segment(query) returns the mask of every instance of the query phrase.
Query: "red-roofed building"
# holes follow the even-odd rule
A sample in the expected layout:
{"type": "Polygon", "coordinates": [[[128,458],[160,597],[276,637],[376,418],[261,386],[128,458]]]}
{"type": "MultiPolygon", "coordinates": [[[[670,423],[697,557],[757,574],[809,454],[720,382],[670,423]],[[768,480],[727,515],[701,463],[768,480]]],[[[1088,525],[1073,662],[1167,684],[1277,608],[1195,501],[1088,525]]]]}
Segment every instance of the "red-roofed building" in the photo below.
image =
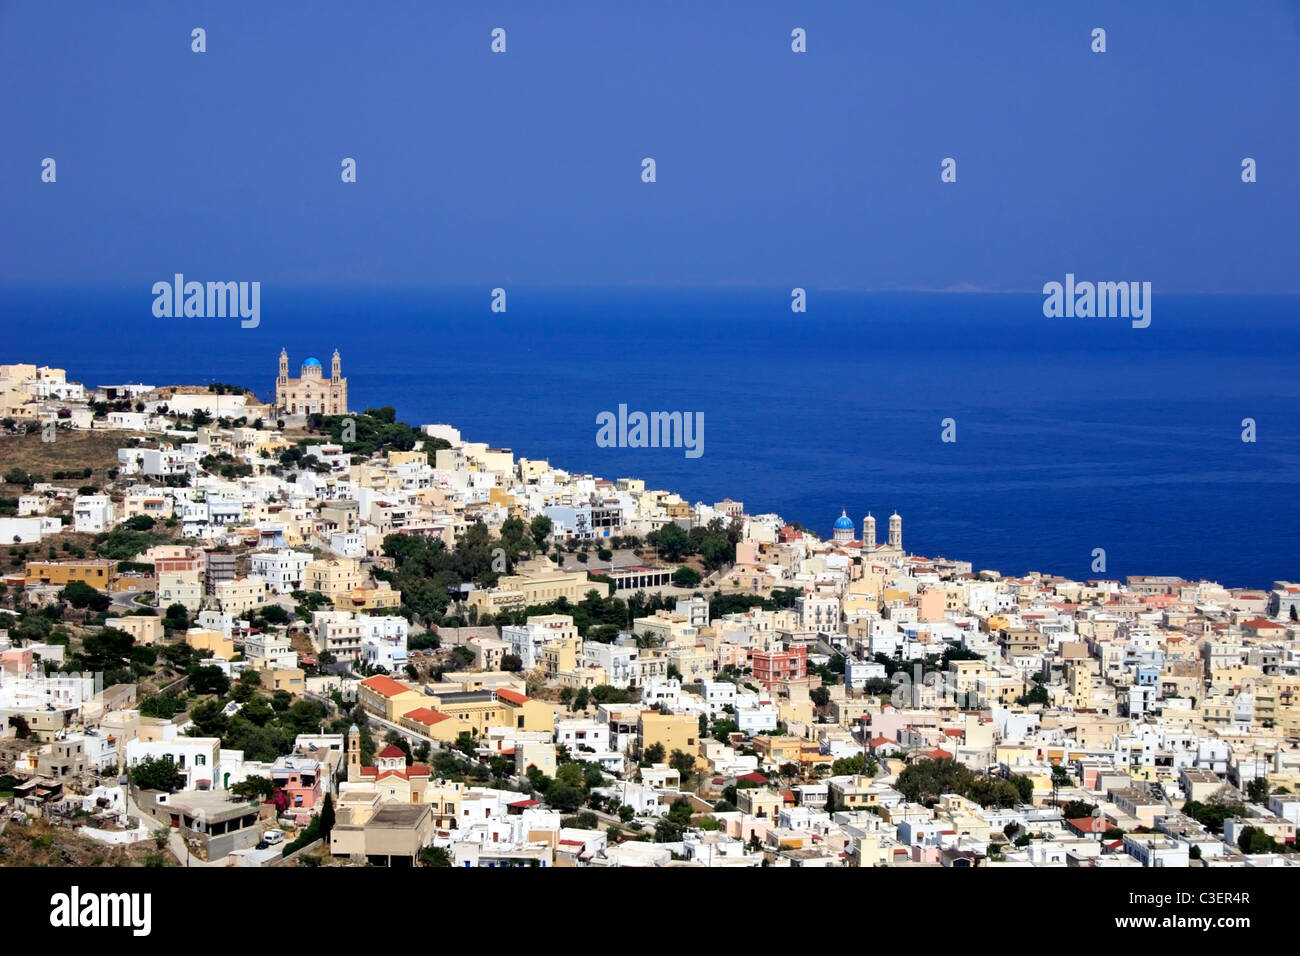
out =
{"type": "Polygon", "coordinates": [[[419,707],[404,714],[399,723],[402,727],[441,743],[454,743],[461,733],[473,733],[473,726],[468,721],[428,707],[419,707]]]}
{"type": "Polygon", "coordinates": [[[422,705],[425,699],[423,694],[409,686],[385,675],[375,675],[360,682],[358,693],[358,701],[366,710],[394,723],[398,722],[402,715],[422,705]]]}
{"type": "Polygon", "coordinates": [[[1104,818],[1091,816],[1070,819],[1065,821],[1067,827],[1080,836],[1098,838],[1109,829],[1111,825],[1104,818]]]}
{"type": "Polygon", "coordinates": [[[1286,630],[1285,625],[1263,618],[1257,618],[1244,622],[1241,626],[1244,634],[1249,637],[1264,638],[1273,638],[1281,636],[1286,630]]]}
{"type": "Polygon", "coordinates": [[[501,725],[521,730],[554,733],[555,712],[548,704],[507,689],[498,689],[495,695],[501,711],[501,725]]]}

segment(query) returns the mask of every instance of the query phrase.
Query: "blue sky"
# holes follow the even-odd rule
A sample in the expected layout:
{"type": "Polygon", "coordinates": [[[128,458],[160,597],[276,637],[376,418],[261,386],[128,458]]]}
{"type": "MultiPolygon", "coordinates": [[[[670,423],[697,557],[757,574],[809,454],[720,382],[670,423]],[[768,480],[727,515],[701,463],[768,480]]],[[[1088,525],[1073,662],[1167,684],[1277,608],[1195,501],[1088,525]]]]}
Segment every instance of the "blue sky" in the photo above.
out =
{"type": "Polygon", "coordinates": [[[1070,270],[1083,277],[1146,280],[1166,292],[1298,292],[1300,2],[986,3],[398,3],[2,2],[0,7],[0,283],[149,285],[180,271],[193,278],[369,285],[742,286],[1033,291],[1070,270]],[[940,160],[957,159],[958,183],[940,183],[940,160]],[[508,53],[489,52],[492,28],[507,29],[508,53]],[[340,183],[342,158],[358,160],[358,183],[340,183]],[[791,28],[807,29],[808,53],[790,52],[791,28]],[[1241,183],[1240,161],[1256,158],[1259,182],[1241,183]],[[40,182],[41,159],[57,159],[57,183],[40,182]],[[654,156],[659,181],[641,183],[640,161],[654,156]],[[1092,28],[1107,29],[1107,53],[1090,52],[1092,28]],[[190,52],[190,30],[207,30],[207,53],[190,52]]]}

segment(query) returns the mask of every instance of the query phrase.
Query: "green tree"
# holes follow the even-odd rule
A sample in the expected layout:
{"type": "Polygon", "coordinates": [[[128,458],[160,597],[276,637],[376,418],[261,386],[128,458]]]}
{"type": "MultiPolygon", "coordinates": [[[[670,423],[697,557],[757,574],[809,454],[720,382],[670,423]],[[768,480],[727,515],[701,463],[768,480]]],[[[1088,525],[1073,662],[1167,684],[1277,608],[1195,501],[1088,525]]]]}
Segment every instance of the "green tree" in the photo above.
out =
{"type": "Polygon", "coordinates": [[[1224,822],[1227,818],[1244,815],[1245,810],[1243,804],[1236,802],[1227,803],[1218,797],[1204,803],[1192,800],[1185,802],[1182,813],[1196,820],[1212,832],[1218,834],[1222,834],[1224,822]]]}
{"type": "Polygon", "coordinates": [[[554,779],[557,785],[567,786],[582,789],[585,785],[583,769],[579,763],[571,761],[558,766],[554,779]]]}
{"type": "Polygon", "coordinates": [[[1242,830],[1238,840],[1238,846],[1244,854],[1252,855],[1266,853],[1274,853],[1279,849],[1278,844],[1264,830],[1251,826],[1246,826],[1242,830]]]}
{"type": "Polygon", "coordinates": [[[59,598],[64,601],[79,609],[91,608],[94,612],[101,612],[107,610],[111,604],[111,599],[86,583],[79,581],[75,581],[70,583],[59,592],[59,598]]]}
{"type": "Polygon", "coordinates": [[[452,867],[452,861],[446,848],[430,846],[422,849],[419,855],[420,865],[429,867],[452,867]]]}
{"type": "Polygon", "coordinates": [[[1097,808],[1095,804],[1079,800],[1069,800],[1062,808],[1062,817],[1067,820],[1071,820],[1091,817],[1097,808]]]}
{"type": "Polygon", "coordinates": [[[694,588],[700,585],[702,578],[699,572],[688,566],[682,565],[675,570],[672,576],[672,580],[674,585],[681,588],[694,588]]]}
{"type": "Polygon", "coordinates": [[[158,758],[143,758],[130,771],[131,780],[138,788],[148,790],[157,790],[173,793],[182,788],[185,781],[183,776],[172,761],[160,757],[158,758]]]}
{"type": "Polygon", "coordinates": [[[220,668],[213,665],[204,665],[191,667],[187,672],[190,679],[189,688],[194,694],[224,694],[228,691],[230,683],[229,679],[220,668]]]}
{"type": "Polygon", "coordinates": [[[667,561],[678,563],[691,549],[691,541],[688,533],[675,523],[668,523],[648,537],[651,542],[667,561]]]}
{"type": "Polygon", "coordinates": [[[563,785],[558,783],[550,787],[545,796],[547,805],[566,814],[576,811],[583,804],[584,794],[580,787],[563,785]]]}
{"type": "Polygon", "coordinates": [[[674,748],[669,759],[669,766],[680,774],[681,786],[687,786],[695,768],[695,758],[690,754],[674,748]]]}
{"type": "Polygon", "coordinates": [[[271,798],[274,792],[274,785],[270,778],[259,776],[251,776],[231,787],[231,793],[239,799],[263,802],[271,798]]]}
{"type": "Polygon", "coordinates": [[[552,532],[553,526],[551,519],[544,515],[538,515],[533,517],[530,523],[529,529],[536,546],[539,550],[544,549],[545,542],[552,532]]]}
{"type": "Polygon", "coordinates": [[[332,799],[332,795],[327,793],[319,815],[320,825],[320,834],[322,839],[328,841],[330,834],[335,823],[335,811],[332,799]]]}
{"type": "Polygon", "coordinates": [[[643,754],[644,761],[651,764],[663,763],[666,755],[664,746],[660,743],[656,742],[644,749],[643,754]]]}
{"type": "Polygon", "coordinates": [[[1250,802],[1257,804],[1266,804],[1269,793],[1269,788],[1266,778],[1255,777],[1247,786],[1247,795],[1250,802]]]}
{"type": "Polygon", "coordinates": [[[927,799],[936,799],[945,792],[963,794],[969,789],[973,773],[967,767],[950,757],[936,760],[926,759],[919,760],[905,768],[898,778],[895,787],[910,802],[923,802],[927,799]]]}
{"type": "Polygon", "coordinates": [[[182,603],[174,603],[165,610],[164,624],[167,629],[177,631],[182,631],[187,629],[189,625],[188,609],[182,603]]]}

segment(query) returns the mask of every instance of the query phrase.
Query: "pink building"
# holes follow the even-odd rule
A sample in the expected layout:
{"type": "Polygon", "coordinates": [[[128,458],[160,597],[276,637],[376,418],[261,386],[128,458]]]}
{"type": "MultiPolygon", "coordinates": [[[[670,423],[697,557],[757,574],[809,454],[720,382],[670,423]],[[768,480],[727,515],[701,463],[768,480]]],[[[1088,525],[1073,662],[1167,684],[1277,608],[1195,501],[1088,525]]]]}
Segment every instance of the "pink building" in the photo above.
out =
{"type": "Polygon", "coordinates": [[[270,771],[272,782],[276,787],[284,790],[288,798],[288,809],[293,810],[312,810],[324,797],[324,781],[328,772],[317,759],[298,755],[277,758],[270,771]]]}
{"type": "Polygon", "coordinates": [[[801,644],[785,651],[767,652],[754,652],[753,657],[753,674],[756,680],[768,687],[776,681],[800,679],[807,676],[807,648],[801,644]]]}

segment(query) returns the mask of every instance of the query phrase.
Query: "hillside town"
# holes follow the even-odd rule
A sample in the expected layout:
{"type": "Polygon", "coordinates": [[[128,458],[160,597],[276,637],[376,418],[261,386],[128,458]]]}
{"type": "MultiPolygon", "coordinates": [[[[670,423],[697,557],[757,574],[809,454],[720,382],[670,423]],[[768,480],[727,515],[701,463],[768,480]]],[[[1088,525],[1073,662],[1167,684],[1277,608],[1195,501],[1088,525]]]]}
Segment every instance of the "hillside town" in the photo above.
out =
{"type": "Polygon", "coordinates": [[[80,385],[59,368],[0,364],[0,864],[115,862],[150,866],[767,867],[1268,867],[1300,865],[1300,582],[1245,589],[1165,575],[1075,581],[1043,572],[1016,577],[906,550],[902,518],[883,500],[877,516],[824,515],[826,535],[730,499],[693,503],[635,478],[603,479],[464,438],[452,424],[404,425],[391,407],[353,410],[338,351],[327,364],[307,357],[293,376],[283,351],[268,402],[241,386],[80,385]]]}

